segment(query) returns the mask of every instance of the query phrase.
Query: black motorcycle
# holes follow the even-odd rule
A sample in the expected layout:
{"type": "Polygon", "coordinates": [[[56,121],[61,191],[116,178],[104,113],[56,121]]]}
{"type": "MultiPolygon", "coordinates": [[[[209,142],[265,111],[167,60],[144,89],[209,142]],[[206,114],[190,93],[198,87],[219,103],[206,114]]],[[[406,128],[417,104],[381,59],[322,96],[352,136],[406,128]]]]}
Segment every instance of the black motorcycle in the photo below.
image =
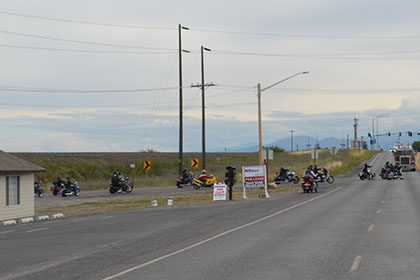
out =
{"type": "Polygon", "coordinates": [[[71,185],[65,186],[64,187],[63,189],[62,187],[60,194],[61,192],[62,197],[72,196],[73,195],[77,197],[80,196],[80,188],[77,181],[74,181],[69,184],[71,185]]]}
{"type": "Polygon", "coordinates": [[[400,166],[396,167],[386,167],[382,168],[380,175],[381,178],[384,179],[390,180],[394,179],[398,179],[398,178],[402,180],[404,179],[404,176],[402,172],[402,167],[400,166]]]}
{"type": "Polygon", "coordinates": [[[318,172],[318,176],[316,177],[316,181],[319,182],[329,182],[327,183],[332,184],[334,182],[334,178],[333,176],[329,174],[328,170],[325,168],[321,168],[321,172],[318,172]]]}
{"type": "Polygon", "coordinates": [[[376,177],[376,175],[374,171],[369,169],[367,172],[364,172],[363,170],[357,174],[362,181],[366,179],[367,180],[374,180],[376,177]]]}
{"type": "Polygon", "coordinates": [[[44,195],[44,189],[41,184],[41,182],[37,181],[35,181],[34,184],[34,195],[36,195],[40,198],[42,198],[44,195]]]}
{"type": "Polygon", "coordinates": [[[59,183],[54,181],[53,183],[53,187],[51,187],[51,192],[52,192],[54,196],[56,196],[60,193],[61,193],[62,190],[65,189],[64,183],[59,183]]]}
{"type": "Polygon", "coordinates": [[[176,186],[179,188],[183,188],[185,186],[192,186],[193,178],[192,180],[193,176],[190,172],[187,172],[176,180],[176,186]]]}
{"type": "Polygon", "coordinates": [[[302,183],[301,188],[302,186],[303,193],[307,193],[318,192],[318,185],[311,175],[310,175],[307,174],[302,177],[302,183]]]}
{"type": "Polygon", "coordinates": [[[121,176],[119,181],[118,184],[119,185],[111,184],[109,190],[111,194],[113,194],[117,192],[121,192],[123,191],[127,193],[131,193],[133,189],[133,185],[131,181],[127,178],[129,177],[121,176]]]}
{"type": "Polygon", "coordinates": [[[277,173],[273,180],[274,184],[279,185],[283,182],[288,183],[293,182],[294,184],[298,184],[300,180],[300,179],[296,174],[295,172],[289,172],[285,175],[287,176],[281,176],[277,173]]]}

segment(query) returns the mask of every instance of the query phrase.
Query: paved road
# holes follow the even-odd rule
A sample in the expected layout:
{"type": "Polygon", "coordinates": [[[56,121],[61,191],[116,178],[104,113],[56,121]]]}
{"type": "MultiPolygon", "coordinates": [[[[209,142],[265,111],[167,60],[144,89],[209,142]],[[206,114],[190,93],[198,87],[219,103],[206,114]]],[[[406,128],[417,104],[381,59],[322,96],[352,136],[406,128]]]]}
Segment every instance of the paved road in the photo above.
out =
{"type": "MultiPolygon", "coordinates": [[[[332,185],[322,185],[318,194],[294,193],[263,200],[259,199],[194,206],[178,206],[171,208],[156,208],[65,218],[61,220],[14,226],[0,226],[0,279],[201,279],[382,279],[419,279],[420,273],[420,198],[419,173],[406,173],[406,179],[390,181],[379,179],[375,181],[359,181],[355,171],[339,179],[332,185]]],[[[385,161],[390,159],[390,154],[380,154],[373,167],[377,173],[385,161]]]]}

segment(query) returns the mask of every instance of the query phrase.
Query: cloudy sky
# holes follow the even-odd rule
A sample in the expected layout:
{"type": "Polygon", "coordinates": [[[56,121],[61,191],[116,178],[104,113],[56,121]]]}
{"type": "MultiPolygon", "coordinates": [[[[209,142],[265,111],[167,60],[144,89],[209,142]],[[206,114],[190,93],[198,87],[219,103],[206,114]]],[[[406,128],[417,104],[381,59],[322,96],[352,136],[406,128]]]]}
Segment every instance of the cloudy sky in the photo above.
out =
{"type": "Polygon", "coordinates": [[[420,131],[418,112],[420,101],[420,1],[408,0],[319,0],[233,1],[229,0],[197,1],[73,0],[69,1],[43,0],[37,1],[5,0],[0,2],[0,149],[7,151],[138,151],[149,150],[178,151],[178,98],[178,24],[189,27],[181,33],[183,48],[191,52],[183,54],[184,110],[184,151],[201,151],[201,91],[190,85],[201,83],[200,45],[212,49],[205,54],[205,81],[216,85],[206,89],[206,117],[207,151],[222,149],[258,143],[256,86],[259,82],[263,88],[301,71],[310,71],[308,75],[299,75],[262,93],[263,138],[265,144],[290,136],[289,130],[296,130],[295,135],[345,138],[348,132],[352,136],[353,117],[360,119],[359,135],[366,135],[372,128],[372,119],[379,116],[379,132],[420,131]]]}

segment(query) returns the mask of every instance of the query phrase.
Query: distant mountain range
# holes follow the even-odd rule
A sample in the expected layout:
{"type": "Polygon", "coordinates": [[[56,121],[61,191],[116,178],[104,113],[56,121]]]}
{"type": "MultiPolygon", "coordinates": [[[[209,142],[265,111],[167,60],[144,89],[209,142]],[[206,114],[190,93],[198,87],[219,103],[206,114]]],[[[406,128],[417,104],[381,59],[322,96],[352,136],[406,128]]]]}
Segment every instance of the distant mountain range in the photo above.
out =
{"type": "MultiPolygon", "coordinates": [[[[303,150],[308,149],[307,145],[310,144],[312,149],[319,141],[319,146],[322,148],[328,148],[335,147],[339,148],[343,147],[347,147],[347,139],[339,139],[334,137],[330,137],[322,139],[318,141],[314,138],[305,136],[294,136],[293,139],[293,150],[303,150]]],[[[393,147],[396,142],[398,141],[398,137],[392,136],[391,137],[385,136],[381,136],[379,139],[379,143],[382,148],[386,151],[393,147]]],[[[258,145],[252,144],[228,148],[226,151],[229,152],[258,152],[258,145]]],[[[264,146],[277,146],[287,151],[291,151],[291,138],[289,137],[283,139],[272,142],[268,144],[264,144],[264,146]]],[[[410,137],[403,135],[400,139],[404,145],[411,145],[415,141],[420,141],[420,138],[414,136],[410,137]]],[[[371,147],[370,142],[370,138],[364,137],[365,142],[367,139],[367,143],[369,150],[371,147]]],[[[223,149],[218,150],[218,152],[222,151],[223,149]]],[[[350,137],[349,141],[353,140],[350,137]]]]}

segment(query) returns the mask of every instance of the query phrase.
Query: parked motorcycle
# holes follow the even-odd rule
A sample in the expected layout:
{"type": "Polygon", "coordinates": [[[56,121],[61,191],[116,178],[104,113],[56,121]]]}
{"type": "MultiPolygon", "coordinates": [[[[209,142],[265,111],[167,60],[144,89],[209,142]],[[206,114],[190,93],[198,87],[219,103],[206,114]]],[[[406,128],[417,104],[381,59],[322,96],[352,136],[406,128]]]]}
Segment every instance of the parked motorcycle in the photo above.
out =
{"type": "Polygon", "coordinates": [[[273,180],[273,183],[277,185],[280,185],[282,181],[283,182],[288,183],[293,182],[294,184],[298,184],[300,180],[300,179],[296,174],[295,172],[288,172],[285,177],[280,176],[277,172],[276,175],[273,180]]]}
{"type": "Polygon", "coordinates": [[[44,188],[42,186],[41,182],[37,181],[35,181],[34,184],[34,195],[36,195],[40,198],[42,198],[44,195],[44,188]]]}
{"type": "Polygon", "coordinates": [[[132,192],[133,188],[133,184],[132,183],[128,178],[129,177],[121,176],[119,181],[117,185],[110,184],[110,186],[109,190],[111,194],[113,194],[117,192],[121,192],[123,191],[127,193],[128,193],[132,192]]]}
{"type": "Polygon", "coordinates": [[[216,184],[216,177],[215,177],[212,175],[210,175],[209,178],[203,179],[196,178],[192,178],[192,185],[194,189],[198,190],[202,187],[209,187],[213,188],[214,184],[216,184]]]}
{"type": "Polygon", "coordinates": [[[373,170],[369,169],[368,172],[363,172],[363,170],[357,174],[362,181],[366,179],[367,180],[374,180],[376,178],[376,174],[373,170]]]}
{"type": "Polygon", "coordinates": [[[62,197],[64,197],[73,195],[77,197],[80,195],[80,188],[77,181],[75,181],[71,183],[69,187],[64,187],[62,188],[60,194],[61,192],[62,197]]]}
{"type": "Polygon", "coordinates": [[[329,182],[327,183],[332,184],[334,182],[334,178],[333,176],[329,174],[328,170],[325,168],[320,168],[321,172],[319,172],[317,178],[316,176],[316,181],[319,182],[329,182]]]}
{"type": "Polygon", "coordinates": [[[302,178],[302,182],[301,186],[303,191],[303,193],[307,193],[318,192],[318,187],[317,183],[313,178],[312,176],[308,175],[304,175],[302,178]]]}

